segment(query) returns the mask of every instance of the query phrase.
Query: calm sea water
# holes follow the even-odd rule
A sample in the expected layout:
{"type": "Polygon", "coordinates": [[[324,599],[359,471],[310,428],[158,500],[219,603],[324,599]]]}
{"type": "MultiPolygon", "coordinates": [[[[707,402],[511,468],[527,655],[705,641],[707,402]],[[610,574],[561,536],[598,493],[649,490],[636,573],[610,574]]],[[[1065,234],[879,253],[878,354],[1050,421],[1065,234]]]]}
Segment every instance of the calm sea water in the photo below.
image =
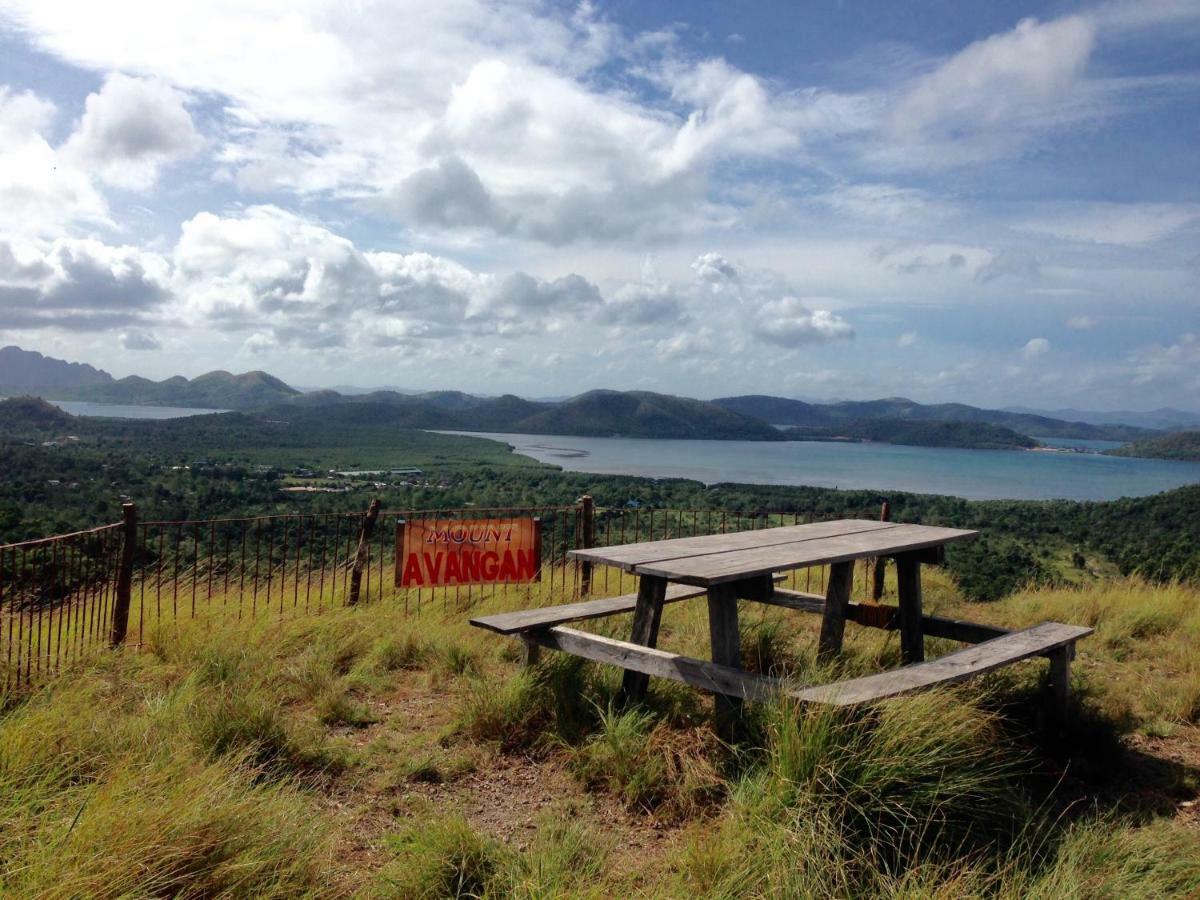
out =
{"type": "MultiPolygon", "coordinates": [[[[518,452],[571,471],[654,477],[684,477],[707,483],[730,482],[886,490],[953,495],[973,499],[1049,499],[1102,500],[1151,494],[1200,481],[1200,463],[1102,456],[1097,453],[983,450],[914,447],[871,443],[779,442],[591,438],[522,434],[469,433],[512,444],[518,452]]],[[[1092,450],[1115,446],[1112,442],[1060,441],[1092,450]]]]}
{"type": "Polygon", "coordinates": [[[218,413],[227,411],[218,409],[169,407],[165,406],[146,406],[107,404],[79,401],[49,400],[49,402],[74,415],[119,418],[148,419],[167,419],[218,413]]]}

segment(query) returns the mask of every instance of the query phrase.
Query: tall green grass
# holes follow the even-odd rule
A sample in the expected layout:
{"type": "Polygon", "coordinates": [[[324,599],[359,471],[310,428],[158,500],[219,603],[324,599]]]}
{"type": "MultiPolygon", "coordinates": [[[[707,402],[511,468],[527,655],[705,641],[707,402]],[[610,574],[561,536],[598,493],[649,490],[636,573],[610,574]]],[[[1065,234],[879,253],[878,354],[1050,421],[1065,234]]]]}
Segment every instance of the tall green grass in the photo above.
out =
{"type": "MultiPolygon", "coordinates": [[[[61,897],[185,896],[602,897],[1182,897],[1200,891],[1200,844],[1188,825],[1115,803],[1124,782],[1096,784],[1078,776],[1094,747],[1080,745],[1067,773],[1071,788],[1054,786],[1060,760],[1044,757],[1020,715],[1045,665],[1034,661],[1001,678],[852,711],[796,707],[784,701],[751,707],[746,745],[726,748],[710,731],[708,701],[687,687],[654,681],[646,705],[621,711],[615,704],[620,672],[554,653],[530,670],[519,670],[509,642],[467,626],[463,612],[427,608],[419,618],[387,602],[291,621],[226,622],[211,618],[152,630],[141,647],[103,653],[11,702],[0,715],[0,895],[61,897]],[[504,840],[471,811],[471,786],[489,782],[491,766],[522,767],[528,758],[571,784],[523,837],[504,840]],[[668,834],[629,863],[629,826],[668,834]],[[412,698],[431,714],[409,717],[412,698]]],[[[1111,735],[1160,720],[1194,741],[1188,677],[1195,674],[1200,594],[1191,588],[1126,581],[1079,590],[1034,590],[990,606],[964,605],[936,574],[926,598],[932,610],[1019,626],[1047,619],[1095,624],[1097,634],[1080,644],[1076,683],[1086,715],[1111,735]]],[[[754,667],[814,682],[895,664],[895,635],[861,629],[848,631],[847,658],[835,669],[811,663],[816,618],[744,605],[745,655],[754,667]]],[[[708,638],[703,602],[671,604],[663,620],[662,646],[703,656],[708,638]]],[[[502,592],[478,611],[549,601],[549,596],[502,592]]],[[[622,633],[628,618],[584,626],[622,633]]],[[[1172,789],[1196,793],[1183,778],[1172,789]]]]}

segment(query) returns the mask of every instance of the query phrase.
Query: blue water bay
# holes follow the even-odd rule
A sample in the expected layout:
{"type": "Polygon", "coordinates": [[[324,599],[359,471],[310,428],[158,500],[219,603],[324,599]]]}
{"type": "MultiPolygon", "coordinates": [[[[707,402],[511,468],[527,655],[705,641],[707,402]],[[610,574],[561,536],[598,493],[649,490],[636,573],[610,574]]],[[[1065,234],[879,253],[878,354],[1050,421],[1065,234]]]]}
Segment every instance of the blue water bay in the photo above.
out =
{"type": "MultiPolygon", "coordinates": [[[[685,477],[706,483],[731,482],[887,490],[953,495],[971,499],[1049,499],[1102,500],[1147,495],[1200,481],[1200,463],[1104,456],[1094,452],[975,450],[903,446],[874,443],[772,442],[570,437],[549,435],[472,433],[511,444],[518,452],[571,471],[655,477],[685,477]]],[[[1117,445],[1106,442],[1062,441],[1064,445],[1088,444],[1088,451],[1117,445]]]]}

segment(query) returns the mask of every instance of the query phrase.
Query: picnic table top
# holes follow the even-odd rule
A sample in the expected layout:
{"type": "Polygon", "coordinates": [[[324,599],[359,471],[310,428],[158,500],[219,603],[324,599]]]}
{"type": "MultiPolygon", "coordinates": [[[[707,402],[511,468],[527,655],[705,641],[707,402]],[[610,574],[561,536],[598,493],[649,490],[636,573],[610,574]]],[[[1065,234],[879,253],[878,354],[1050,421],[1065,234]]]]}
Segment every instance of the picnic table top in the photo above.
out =
{"type": "Polygon", "coordinates": [[[672,581],[702,586],[743,579],[796,568],[915,551],[975,537],[978,531],[853,519],[824,522],[570,551],[572,558],[618,567],[636,574],[662,577],[672,581]]]}

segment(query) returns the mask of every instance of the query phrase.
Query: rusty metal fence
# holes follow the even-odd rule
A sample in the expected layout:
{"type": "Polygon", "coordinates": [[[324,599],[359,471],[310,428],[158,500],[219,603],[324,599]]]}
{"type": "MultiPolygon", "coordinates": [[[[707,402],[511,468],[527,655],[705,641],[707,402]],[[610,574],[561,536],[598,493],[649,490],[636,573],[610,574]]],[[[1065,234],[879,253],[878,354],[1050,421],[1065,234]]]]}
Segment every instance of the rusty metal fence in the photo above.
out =
{"type": "MultiPolygon", "coordinates": [[[[621,571],[567,559],[572,549],[754,529],[813,521],[813,516],[785,513],[597,506],[586,496],[575,505],[383,511],[375,501],[367,512],[271,515],[184,521],[138,521],[133,504],[126,504],[123,522],[81,532],[0,546],[0,681],[6,689],[33,682],[96,649],[144,639],[159,625],[211,616],[249,621],[317,614],[331,607],[364,603],[394,602],[413,616],[430,607],[465,610],[505,589],[498,585],[400,589],[394,580],[396,523],[424,519],[438,526],[462,519],[537,516],[543,526],[539,602],[565,602],[584,595],[607,596],[635,590],[634,577],[621,571]]],[[[824,589],[823,569],[792,572],[791,586],[804,590],[824,589]]]]}

